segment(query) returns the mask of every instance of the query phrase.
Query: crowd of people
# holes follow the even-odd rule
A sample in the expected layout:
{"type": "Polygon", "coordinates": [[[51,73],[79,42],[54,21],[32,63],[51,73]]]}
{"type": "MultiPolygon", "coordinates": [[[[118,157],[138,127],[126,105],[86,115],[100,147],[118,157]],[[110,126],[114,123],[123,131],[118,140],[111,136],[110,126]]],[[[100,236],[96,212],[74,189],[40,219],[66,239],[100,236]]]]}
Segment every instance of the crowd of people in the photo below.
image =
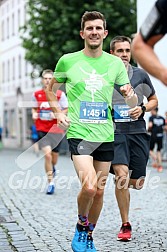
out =
{"type": "MultiPolygon", "coordinates": [[[[80,35],[84,43],[83,50],[64,55],[59,59],[54,71],[47,69],[42,72],[42,78],[43,88],[33,94],[34,107],[32,109],[32,115],[36,128],[38,136],[34,141],[38,140],[39,148],[43,151],[45,160],[45,169],[48,179],[47,194],[53,194],[55,189],[54,178],[62,138],[66,134],[73,164],[81,184],[81,188],[77,197],[77,217],[74,236],[71,244],[73,252],[97,252],[93,238],[93,233],[99,218],[103,205],[104,190],[109,173],[114,174],[115,188],[115,193],[122,221],[120,230],[117,237],[118,241],[130,241],[132,237],[132,228],[129,218],[130,194],[129,187],[135,189],[142,189],[146,175],[146,168],[149,156],[153,159],[153,164],[160,173],[162,169],[162,163],[161,150],[163,146],[163,135],[167,133],[167,123],[163,117],[158,114],[158,101],[154,86],[145,70],[131,65],[131,50],[141,65],[149,72],[157,77],[167,86],[165,76],[160,76],[149,69],[150,60],[145,60],[147,54],[142,47],[149,51],[150,55],[154,53],[152,47],[160,37],[158,31],[162,36],[166,33],[167,27],[165,19],[158,16],[163,15],[166,4],[164,0],[157,0],[155,7],[160,12],[154,23],[154,29],[144,31],[143,25],[131,46],[131,39],[125,36],[117,36],[112,39],[110,45],[110,54],[103,51],[103,42],[108,34],[105,17],[102,13],[95,11],[86,11],[81,18],[81,28],[80,35]],[[148,131],[147,130],[144,114],[150,112],[148,131]],[[63,83],[66,87],[66,94],[59,89],[63,83]],[[159,29],[160,20],[166,28],[159,29]],[[157,148],[154,153],[156,144],[157,148]]],[[[150,62],[160,64],[156,57],[150,62]]]]}

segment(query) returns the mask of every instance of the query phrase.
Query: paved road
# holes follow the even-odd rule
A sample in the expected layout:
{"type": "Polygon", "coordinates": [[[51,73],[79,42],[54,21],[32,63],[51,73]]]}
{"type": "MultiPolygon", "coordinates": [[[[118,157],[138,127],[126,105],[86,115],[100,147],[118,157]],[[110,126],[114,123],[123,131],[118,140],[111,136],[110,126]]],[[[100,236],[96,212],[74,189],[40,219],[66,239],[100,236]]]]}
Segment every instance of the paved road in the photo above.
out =
{"type": "MultiPolygon", "coordinates": [[[[77,216],[76,197],[80,186],[71,161],[68,156],[60,156],[58,164],[58,168],[59,172],[56,178],[57,189],[54,195],[45,195],[46,183],[42,155],[37,159],[31,150],[27,153],[23,153],[17,150],[1,150],[0,153],[0,248],[0,252],[10,252],[14,251],[19,252],[37,251],[44,252],[63,252],[61,251],[71,252],[71,240],[73,236],[77,216]]],[[[164,169],[162,173],[158,173],[155,169],[148,167],[147,172],[147,178],[144,189],[140,191],[131,190],[131,199],[130,218],[133,229],[133,241],[126,243],[116,241],[116,236],[119,230],[121,222],[114,194],[114,188],[112,176],[110,174],[105,192],[104,205],[97,227],[94,233],[94,239],[98,252],[159,252],[167,251],[167,220],[166,216],[167,202],[167,169],[164,169]]]]}

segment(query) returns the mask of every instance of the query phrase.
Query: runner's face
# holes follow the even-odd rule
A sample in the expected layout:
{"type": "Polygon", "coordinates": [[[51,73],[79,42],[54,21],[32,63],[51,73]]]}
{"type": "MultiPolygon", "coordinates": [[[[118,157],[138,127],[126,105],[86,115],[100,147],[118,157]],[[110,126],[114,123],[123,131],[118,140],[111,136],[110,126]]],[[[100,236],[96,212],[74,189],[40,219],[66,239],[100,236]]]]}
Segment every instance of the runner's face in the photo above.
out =
{"type": "Polygon", "coordinates": [[[110,51],[111,53],[112,54],[119,57],[120,58],[121,58],[125,65],[129,64],[131,57],[131,50],[129,42],[125,41],[123,42],[116,42],[115,45],[115,49],[113,52],[112,50],[110,51]]]}
{"type": "Polygon", "coordinates": [[[50,82],[53,76],[51,73],[47,73],[43,76],[42,80],[44,88],[48,87],[47,86],[50,82]]]}
{"type": "Polygon", "coordinates": [[[108,31],[106,30],[104,30],[103,22],[101,19],[97,19],[95,20],[87,21],[85,22],[85,26],[83,31],[80,31],[81,38],[85,40],[85,46],[86,46],[91,49],[95,49],[101,46],[103,42],[103,38],[104,40],[108,33],[108,31]]]}

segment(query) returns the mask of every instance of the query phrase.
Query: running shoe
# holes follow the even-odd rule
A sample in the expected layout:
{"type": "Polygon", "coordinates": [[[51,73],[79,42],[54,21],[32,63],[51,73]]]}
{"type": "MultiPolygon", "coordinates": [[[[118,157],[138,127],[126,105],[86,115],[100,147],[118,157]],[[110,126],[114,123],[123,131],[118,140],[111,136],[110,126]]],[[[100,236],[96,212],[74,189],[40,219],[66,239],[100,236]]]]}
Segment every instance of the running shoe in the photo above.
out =
{"type": "Polygon", "coordinates": [[[86,252],[97,252],[97,251],[94,245],[92,236],[88,236],[87,239],[86,252]]]}
{"type": "Polygon", "coordinates": [[[73,251],[76,252],[86,252],[87,241],[88,227],[86,226],[87,227],[77,224],[75,231],[74,238],[73,238],[71,246],[73,251]]]}
{"type": "Polygon", "coordinates": [[[56,175],[56,169],[54,165],[53,168],[53,179],[56,175]]]}
{"type": "Polygon", "coordinates": [[[46,194],[49,194],[50,195],[54,193],[55,188],[54,184],[49,184],[47,190],[46,194]]]}
{"type": "Polygon", "coordinates": [[[158,172],[162,172],[163,171],[163,167],[162,166],[158,166],[157,169],[158,172]]]}
{"type": "Polygon", "coordinates": [[[125,222],[127,223],[123,223],[121,227],[120,231],[117,237],[117,240],[120,241],[129,241],[131,240],[132,232],[132,228],[129,222],[125,222]]]}

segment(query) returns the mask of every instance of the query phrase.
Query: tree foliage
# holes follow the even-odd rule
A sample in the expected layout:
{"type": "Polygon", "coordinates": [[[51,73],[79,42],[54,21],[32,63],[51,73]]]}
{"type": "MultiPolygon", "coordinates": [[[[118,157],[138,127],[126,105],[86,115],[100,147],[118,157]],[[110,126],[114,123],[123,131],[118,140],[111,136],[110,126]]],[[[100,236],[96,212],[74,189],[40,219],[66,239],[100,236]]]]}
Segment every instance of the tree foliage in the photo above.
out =
{"type": "Polygon", "coordinates": [[[107,27],[109,34],[105,40],[103,49],[109,52],[109,44],[112,37],[118,35],[123,35],[130,36],[136,32],[136,0],[79,0],[28,0],[27,5],[28,19],[25,24],[21,29],[21,35],[23,47],[26,49],[26,59],[33,65],[42,69],[49,68],[54,69],[58,60],[63,54],[83,49],[83,42],[79,34],[81,17],[85,11],[89,11],[96,10],[101,12],[105,15],[107,22],[107,27]]]}

